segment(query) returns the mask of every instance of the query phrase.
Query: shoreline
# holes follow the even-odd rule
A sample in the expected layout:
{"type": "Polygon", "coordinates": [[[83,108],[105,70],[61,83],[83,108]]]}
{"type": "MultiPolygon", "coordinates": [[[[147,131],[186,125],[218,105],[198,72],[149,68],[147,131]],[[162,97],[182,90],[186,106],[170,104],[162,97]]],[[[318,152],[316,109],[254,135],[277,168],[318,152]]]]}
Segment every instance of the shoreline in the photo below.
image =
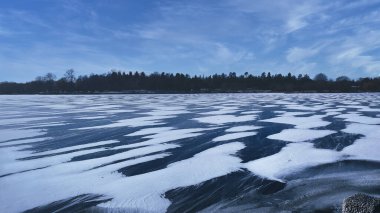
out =
{"type": "Polygon", "coordinates": [[[325,94],[329,93],[338,94],[344,94],[367,93],[380,93],[380,91],[351,91],[347,92],[343,91],[294,91],[290,92],[286,91],[198,91],[192,92],[170,91],[124,91],[120,92],[116,91],[110,91],[108,92],[73,92],[69,93],[65,92],[59,93],[52,93],[48,92],[44,93],[0,93],[0,95],[107,95],[107,94],[111,95],[124,94],[122,95],[145,94],[246,94],[250,93],[255,94],[277,94],[275,93],[282,94],[319,94],[317,93],[325,94]]]}

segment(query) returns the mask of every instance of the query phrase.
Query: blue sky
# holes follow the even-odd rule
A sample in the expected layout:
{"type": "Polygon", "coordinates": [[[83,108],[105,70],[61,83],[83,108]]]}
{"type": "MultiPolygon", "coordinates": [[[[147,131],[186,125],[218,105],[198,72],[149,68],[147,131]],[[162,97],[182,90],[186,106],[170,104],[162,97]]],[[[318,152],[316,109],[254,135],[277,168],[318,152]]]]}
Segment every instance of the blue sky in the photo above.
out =
{"type": "Polygon", "coordinates": [[[67,69],[72,68],[79,74],[104,73],[114,69],[126,71],[165,72],[178,72],[206,75],[225,72],[230,72],[259,74],[263,72],[280,73],[306,73],[312,76],[320,72],[327,74],[331,79],[344,74],[353,78],[368,76],[380,76],[380,0],[323,0],[283,0],[279,1],[257,0],[194,0],[190,1],[170,0],[95,0],[89,1],[54,0],[20,0],[14,1],[0,0],[0,81],[27,81],[51,71],[60,78],[67,69]]]}

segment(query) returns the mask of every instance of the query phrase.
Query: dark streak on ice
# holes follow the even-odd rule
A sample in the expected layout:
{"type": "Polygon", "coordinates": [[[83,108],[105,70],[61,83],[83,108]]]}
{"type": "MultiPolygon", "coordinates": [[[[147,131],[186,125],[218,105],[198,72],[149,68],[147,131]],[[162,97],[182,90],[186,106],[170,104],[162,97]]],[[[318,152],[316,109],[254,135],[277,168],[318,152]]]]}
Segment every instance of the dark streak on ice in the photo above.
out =
{"type": "Polygon", "coordinates": [[[25,213],[33,213],[54,212],[81,212],[89,208],[98,204],[112,200],[111,198],[107,198],[101,195],[87,194],[83,194],[85,195],[80,195],[70,198],[53,202],[49,204],[42,206],[37,207],[26,211],[23,212],[25,213]]]}

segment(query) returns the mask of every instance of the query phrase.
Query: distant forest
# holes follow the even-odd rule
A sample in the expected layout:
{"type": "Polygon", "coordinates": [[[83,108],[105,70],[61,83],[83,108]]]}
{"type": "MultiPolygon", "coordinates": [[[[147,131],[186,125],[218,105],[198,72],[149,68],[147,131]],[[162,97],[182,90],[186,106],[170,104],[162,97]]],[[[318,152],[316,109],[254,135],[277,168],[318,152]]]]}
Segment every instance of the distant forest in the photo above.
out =
{"type": "Polygon", "coordinates": [[[130,72],[114,71],[104,74],[98,74],[84,75],[76,77],[73,68],[65,72],[62,78],[58,79],[54,74],[48,73],[44,76],[39,76],[34,80],[26,83],[4,82],[0,82],[0,94],[61,94],[84,93],[105,93],[109,92],[132,93],[179,93],[234,92],[380,92],[380,77],[372,78],[361,78],[356,80],[352,80],[346,76],[341,76],[333,80],[329,79],[325,74],[320,73],[312,78],[305,74],[296,76],[290,73],[286,75],[279,74],[263,73],[257,76],[246,73],[243,75],[237,75],[234,71],[227,74],[216,74],[208,76],[198,75],[191,76],[186,74],[176,73],[177,74],[165,73],[153,73],[148,75],[143,72],[130,72]]]}

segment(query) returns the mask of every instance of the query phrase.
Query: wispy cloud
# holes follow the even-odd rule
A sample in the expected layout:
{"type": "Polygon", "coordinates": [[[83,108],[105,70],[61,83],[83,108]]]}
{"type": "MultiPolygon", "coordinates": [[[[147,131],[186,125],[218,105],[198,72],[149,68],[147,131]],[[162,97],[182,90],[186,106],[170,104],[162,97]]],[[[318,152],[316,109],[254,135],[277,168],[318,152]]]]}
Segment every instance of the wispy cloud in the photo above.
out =
{"type": "Polygon", "coordinates": [[[286,56],[286,60],[291,63],[296,62],[298,62],[311,57],[319,53],[319,49],[315,48],[304,48],[294,47],[290,49],[289,49],[286,56]]]}
{"type": "Polygon", "coordinates": [[[357,31],[355,35],[351,37],[348,37],[339,44],[335,46],[331,51],[333,52],[330,57],[330,63],[334,64],[343,65],[347,65],[353,68],[362,69],[371,74],[379,75],[380,65],[380,56],[370,52],[373,51],[377,52],[380,47],[380,42],[378,39],[380,35],[380,31],[369,29],[371,30],[361,30],[357,31]],[[364,40],[360,38],[367,38],[364,40]]]}
{"type": "Polygon", "coordinates": [[[308,18],[313,15],[318,14],[321,10],[319,5],[308,2],[304,2],[304,3],[299,5],[295,5],[293,9],[289,10],[287,17],[286,24],[286,33],[290,33],[305,27],[309,25],[309,23],[308,18]]]}

